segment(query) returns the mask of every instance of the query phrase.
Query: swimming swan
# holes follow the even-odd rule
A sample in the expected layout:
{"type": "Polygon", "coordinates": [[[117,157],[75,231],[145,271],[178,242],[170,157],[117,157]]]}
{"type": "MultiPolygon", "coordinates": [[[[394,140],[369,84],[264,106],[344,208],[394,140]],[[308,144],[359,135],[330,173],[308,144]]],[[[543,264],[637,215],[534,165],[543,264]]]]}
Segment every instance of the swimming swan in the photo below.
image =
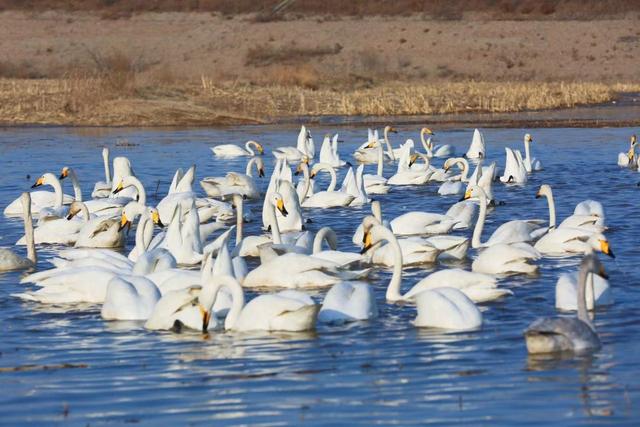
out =
{"type": "MultiPolygon", "coordinates": [[[[63,194],[62,185],[55,175],[50,173],[46,173],[39,177],[31,187],[32,189],[44,185],[49,185],[54,188],[54,192],[46,191],[31,191],[31,212],[35,215],[41,215],[42,209],[42,216],[48,215],[52,215],[60,217],[66,214],[67,206],[62,206],[69,204],[75,200],[73,196],[63,194]]],[[[15,216],[22,215],[23,211],[21,201],[22,197],[21,195],[4,208],[4,216],[15,216]]]]}
{"type": "Polygon", "coordinates": [[[482,133],[476,128],[473,134],[472,141],[469,148],[466,153],[466,157],[469,159],[481,159],[486,157],[486,151],[484,138],[482,133]]]}
{"type": "Polygon", "coordinates": [[[30,193],[26,192],[21,195],[21,200],[23,207],[23,216],[25,235],[27,250],[27,258],[23,258],[11,250],[4,248],[0,248],[0,272],[29,269],[35,267],[37,263],[37,256],[35,248],[33,222],[31,214],[31,206],[30,193]]]}
{"type": "Polygon", "coordinates": [[[229,157],[256,156],[256,152],[251,148],[254,147],[259,155],[263,154],[264,150],[261,144],[255,141],[251,140],[245,143],[245,149],[239,146],[234,144],[224,144],[215,146],[210,148],[215,155],[221,157],[229,157]]]}
{"type": "Polygon", "coordinates": [[[587,255],[581,262],[578,281],[577,302],[577,317],[550,317],[536,319],[524,332],[527,349],[530,354],[552,353],[568,351],[576,353],[583,353],[598,350],[601,346],[600,341],[587,311],[586,296],[587,277],[588,273],[596,273],[606,277],[603,266],[595,255],[587,255]]]}
{"type": "Polygon", "coordinates": [[[224,198],[233,194],[239,194],[248,199],[256,199],[260,197],[260,192],[252,172],[254,167],[257,171],[257,177],[264,177],[264,163],[261,157],[252,157],[247,164],[245,174],[233,172],[228,172],[225,177],[206,177],[200,181],[200,185],[209,197],[220,198],[224,198]]]}

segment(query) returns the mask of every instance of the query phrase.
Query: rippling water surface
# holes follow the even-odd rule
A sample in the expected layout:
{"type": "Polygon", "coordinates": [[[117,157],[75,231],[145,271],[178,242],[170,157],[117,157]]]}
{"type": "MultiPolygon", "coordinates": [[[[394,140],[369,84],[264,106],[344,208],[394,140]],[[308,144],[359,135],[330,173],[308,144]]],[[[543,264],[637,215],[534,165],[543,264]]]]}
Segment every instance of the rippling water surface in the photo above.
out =
{"type": "MultiPolygon", "coordinates": [[[[596,323],[604,348],[590,357],[529,359],[521,333],[535,317],[554,314],[554,286],[559,273],[575,269],[580,258],[541,259],[539,276],[502,279],[501,284],[515,293],[499,302],[483,304],[484,326],[480,331],[452,334],[416,329],[409,323],[415,315],[415,308],[386,305],[383,294],[391,273],[378,269],[370,280],[377,293],[381,316],[372,322],[319,328],[315,334],[261,335],[222,333],[209,335],[147,332],[139,323],[101,321],[98,306],[54,307],[22,302],[9,294],[22,290],[19,273],[0,274],[0,424],[73,425],[138,424],[143,425],[304,424],[371,425],[374,420],[382,424],[528,424],[532,425],[635,424],[640,414],[640,338],[638,250],[638,174],[616,167],[617,152],[626,151],[630,129],[533,129],[533,155],[542,160],[545,170],[533,175],[525,187],[494,185],[496,198],[507,203],[491,213],[485,236],[506,219],[548,217],[546,202],[533,199],[539,184],[552,183],[560,219],[570,214],[578,201],[594,197],[605,205],[610,240],[618,258],[606,261],[616,304],[598,311],[596,323]]],[[[297,128],[248,127],[222,130],[71,129],[57,128],[7,129],[0,132],[0,204],[2,208],[30,186],[37,176],[47,171],[58,173],[65,164],[78,170],[87,198],[95,181],[104,179],[99,147],[108,145],[114,155],[128,155],[155,203],[165,194],[175,169],[197,164],[198,177],[223,175],[230,170],[244,170],[245,159],[217,161],[208,149],[209,145],[255,139],[265,143],[268,175],[273,165],[270,149],[279,145],[295,145],[297,128]],[[133,147],[116,147],[116,138],[126,138],[133,147]]],[[[420,187],[395,188],[381,199],[386,219],[410,210],[444,212],[458,197],[438,197],[436,183],[420,187]]],[[[369,207],[306,211],[312,231],[329,224],[339,233],[341,249],[352,250],[351,234],[369,207]]],[[[504,146],[522,147],[523,130],[486,130],[489,159],[504,165],[504,146]]],[[[471,140],[471,129],[438,132],[438,143],[451,143],[461,155],[471,140]]],[[[340,153],[346,159],[366,135],[366,129],[342,128],[340,153]]],[[[22,222],[16,219],[0,218],[0,245],[11,245],[22,233],[22,222]]],[[[46,269],[59,247],[41,248],[38,269],[46,269]]],[[[406,289],[431,270],[407,269],[403,285],[406,289]]],[[[261,205],[254,202],[249,234],[258,232],[261,205]]],[[[394,139],[394,145],[411,136],[417,140],[417,129],[403,129],[394,139]]],[[[334,129],[312,129],[318,149],[324,132],[334,129]]],[[[70,183],[64,182],[66,193],[72,193],[70,183]]]]}

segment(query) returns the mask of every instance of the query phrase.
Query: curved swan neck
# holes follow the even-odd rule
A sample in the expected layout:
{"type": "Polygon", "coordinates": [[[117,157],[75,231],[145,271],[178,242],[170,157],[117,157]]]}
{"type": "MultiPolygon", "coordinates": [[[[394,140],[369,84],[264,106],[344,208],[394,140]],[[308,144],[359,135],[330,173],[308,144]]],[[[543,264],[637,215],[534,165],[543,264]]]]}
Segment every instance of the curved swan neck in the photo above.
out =
{"type": "Polygon", "coordinates": [[[395,155],[393,151],[393,149],[388,137],[389,129],[388,127],[385,127],[384,132],[384,141],[388,151],[390,157],[392,161],[395,161],[395,155]]]}
{"type": "Polygon", "coordinates": [[[545,194],[548,203],[549,211],[549,228],[552,229],[556,227],[556,214],[555,203],[553,195],[551,188],[548,188],[547,192],[545,194]]]}
{"type": "Polygon", "coordinates": [[[153,224],[151,219],[146,210],[140,217],[136,231],[135,240],[135,247],[137,247],[139,252],[142,253],[147,250],[150,244],[153,237],[153,224]]]}
{"type": "Polygon", "coordinates": [[[322,244],[325,240],[329,246],[333,250],[337,249],[336,248],[337,237],[334,231],[329,227],[322,227],[316,234],[313,244],[313,252],[314,254],[318,253],[322,251],[322,244]]]}
{"type": "MultiPolygon", "coordinates": [[[[233,329],[242,311],[245,302],[243,289],[236,279],[230,276],[218,276],[216,278],[217,284],[215,292],[216,297],[222,286],[226,287],[231,293],[232,301],[232,305],[225,319],[225,329],[233,329]]],[[[215,304],[215,297],[213,301],[215,304]]],[[[209,310],[213,307],[213,303],[211,307],[209,310]]]]}
{"type": "Polygon", "coordinates": [[[301,204],[306,199],[309,191],[311,187],[310,177],[308,164],[304,162],[300,164],[303,172],[303,189],[301,193],[301,204]]]}
{"type": "Polygon", "coordinates": [[[255,152],[252,147],[253,145],[257,150],[258,144],[254,141],[250,140],[245,143],[245,147],[251,156],[255,156],[255,152]]]}
{"type": "Polygon", "coordinates": [[[26,192],[22,194],[23,217],[26,243],[27,247],[27,258],[32,262],[34,266],[37,264],[37,254],[35,248],[33,221],[31,214],[31,200],[30,193],[26,192]]]}
{"type": "Polygon", "coordinates": [[[47,178],[47,182],[54,190],[55,199],[55,203],[54,207],[58,208],[62,207],[63,203],[64,197],[61,183],[55,175],[51,174],[47,178]]]}
{"type": "Polygon", "coordinates": [[[142,183],[139,179],[132,175],[131,175],[126,178],[127,179],[128,179],[130,184],[134,186],[136,189],[138,193],[138,202],[143,205],[146,205],[146,191],[142,183]]]}
{"type": "MultiPolygon", "coordinates": [[[[587,277],[589,273],[586,259],[581,264],[578,276],[577,303],[578,319],[582,321],[588,325],[591,329],[595,331],[595,327],[588,316],[586,296],[587,277]]],[[[594,302],[594,310],[595,308],[595,300],[594,302]]]]}
{"type": "Polygon", "coordinates": [[[378,153],[377,174],[379,176],[383,176],[384,164],[384,152],[383,147],[379,144],[378,143],[377,150],[378,150],[377,155],[378,153]]]}
{"type": "Polygon", "coordinates": [[[272,238],[273,243],[278,244],[282,244],[281,236],[277,219],[276,214],[276,207],[272,201],[270,201],[268,209],[268,214],[270,226],[271,226],[272,238]]]}
{"type": "Polygon", "coordinates": [[[530,154],[530,143],[528,138],[526,134],[524,138],[525,154],[525,160],[526,158],[527,162],[530,162],[531,159],[530,154]]]}
{"type": "Polygon", "coordinates": [[[421,130],[420,135],[421,142],[426,152],[429,157],[432,157],[433,153],[432,154],[431,142],[430,138],[427,140],[425,140],[425,136],[426,132],[423,130],[421,130]]]}
{"type": "Polygon", "coordinates": [[[326,190],[327,192],[331,192],[335,191],[335,188],[337,184],[337,176],[335,170],[329,165],[325,163],[319,163],[315,165],[315,167],[317,172],[322,171],[322,170],[326,171],[330,174],[331,180],[329,185],[326,190]]]}
{"type": "Polygon", "coordinates": [[[394,260],[393,273],[386,292],[386,299],[390,301],[397,301],[402,299],[402,296],[400,292],[402,277],[402,273],[403,259],[401,249],[396,237],[389,229],[381,225],[377,225],[372,228],[371,232],[381,237],[375,240],[386,240],[391,247],[394,255],[394,260]]]}
{"type": "Polygon", "coordinates": [[[105,175],[105,181],[107,184],[111,184],[111,174],[109,162],[110,153],[108,148],[104,147],[102,151],[103,163],[105,175]]]}
{"type": "Polygon", "coordinates": [[[481,237],[483,230],[486,217],[487,203],[487,199],[486,194],[482,188],[474,185],[473,190],[478,193],[479,203],[479,213],[475,228],[473,233],[472,240],[472,247],[475,248],[482,246],[481,237]]]}
{"type": "Polygon", "coordinates": [[[256,165],[256,171],[258,167],[257,164],[257,157],[251,157],[247,164],[246,168],[245,173],[247,176],[253,177],[252,170],[253,166],[256,165]]]}
{"type": "Polygon", "coordinates": [[[461,182],[468,182],[469,166],[469,165],[468,161],[464,158],[458,158],[456,163],[462,164],[462,171],[461,182]]]}
{"type": "Polygon", "coordinates": [[[73,169],[69,169],[68,173],[71,180],[74,192],[74,197],[75,201],[82,202],[83,198],[82,196],[82,192],[79,181],[75,172],[73,169]]]}
{"type": "Polygon", "coordinates": [[[373,216],[378,220],[381,225],[382,223],[382,213],[380,201],[376,200],[375,200],[371,202],[371,208],[373,216]]]}
{"type": "Polygon", "coordinates": [[[83,216],[83,219],[85,223],[89,222],[90,218],[90,213],[85,203],[81,202],[77,202],[78,205],[83,216]]]}
{"type": "Polygon", "coordinates": [[[234,194],[233,198],[236,209],[236,246],[240,245],[243,239],[243,200],[242,196],[238,195],[239,194],[234,194]]]}

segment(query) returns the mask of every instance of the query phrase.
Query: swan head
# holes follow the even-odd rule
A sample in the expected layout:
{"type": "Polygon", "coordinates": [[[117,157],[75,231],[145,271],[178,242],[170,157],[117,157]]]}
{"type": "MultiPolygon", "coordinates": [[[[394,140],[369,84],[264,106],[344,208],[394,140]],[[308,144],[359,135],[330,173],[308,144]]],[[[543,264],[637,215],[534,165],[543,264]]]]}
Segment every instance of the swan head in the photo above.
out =
{"type": "Polygon", "coordinates": [[[552,194],[551,190],[552,191],[550,186],[546,184],[542,184],[544,185],[541,185],[535,196],[536,198],[537,199],[543,196],[551,196],[552,194]]]}
{"type": "Polygon", "coordinates": [[[592,248],[593,250],[601,252],[610,257],[615,259],[615,256],[611,248],[608,239],[604,235],[600,233],[596,233],[589,238],[588,243],[592,248]]]}
{"type": "Polygon", "coordinates": [[[82,207],[83,203],[81,202],[75,201],[70,204],[67,217],[65,219],[70,220],[82,211],[82,207]]]}
{"type": "Polygon", "coordinates": [[[374,234],[373,234],[375,226],[380,226],[380,222],[373,216],[369,215],[364,218],[362,222],[363,228],[363,235],[361,255],[365,253],[378,241],[374,239],[374,234]]]}
{"type": "MultiPolygon", "coordinates": [[[[298,175],[304,171],[305,165],[307,168],[309,163],[309,159],[307,156],[303,156],[295,171],[294,175],[298,175]]],[[[311,176],[312,177],[316,175],[311,176]]]]}
{"type": "Polygon", "coordinates": [[[423,127],[421,130],[421,134],[423,135],[427,135],[434,136],[435,134],[431,129],[427,127],[423,127]]]}
{"type": "Polygon", "coordinates": [[[466,190],[464,196],[459,200],[462,201],[467,200],[475,197],[479,198],[483,193],[486,198],[486,194],[482,188],[476,185],[473,186],[466,190]]]}
{"type": "Polygon", "coordinates": [[[120,180],[120,181],[116,187],[113,191],[112,193],[114,194],[118,194],[120,192],[125,188],[124,184],[124,180],[120,180]]]}
{"type": "Polygon", "coordinates": [[[39,177],[36,181],[31,187],[32,188],[36,188],[43,185],[51,185],[54,181],[58,181],[54,174],[48,173],[46,173],[39,177]]]}
{"type": "Polygon", "coordinates": [[[532,134],[526,133],[528,134],[525,134],[524,138],[525,142],[531,143],[532,141],[533,143],[533,139],[531,135],[532,134]]]}
{"type": "Polygon", "coordinates": [[[161,220],[160,217],[159,212],[156,208],[150,207],[149,209],[149,213],[153,223],[161,227],[165,227],[161,220]]]}
{"type": "Polygon", "coordinates": [[[630,141],[631,145],[634,146],[637,144],[637,138],[635,134],[633,134],[632,136],[631,134],[630,141]]]}
{"type": "Polygon", "coordinates": [[[285,217],[289,214],[285,206],[283,198],[279,193],[275,192],[271,194],[271,201],[274,207],[285,217]]]}
{"type": "Polygon", "coordinates": [[[68,177],[70,172],[70,168],[66,166],[62,168],[61,173],[59,177],[60,180],[62,180],[68,177]]]}
{"type": "Polygon", "coordinates": [[[397,129],[390,125],[386,125],[384,130],[388,133],[398,133],[397,129]]]}

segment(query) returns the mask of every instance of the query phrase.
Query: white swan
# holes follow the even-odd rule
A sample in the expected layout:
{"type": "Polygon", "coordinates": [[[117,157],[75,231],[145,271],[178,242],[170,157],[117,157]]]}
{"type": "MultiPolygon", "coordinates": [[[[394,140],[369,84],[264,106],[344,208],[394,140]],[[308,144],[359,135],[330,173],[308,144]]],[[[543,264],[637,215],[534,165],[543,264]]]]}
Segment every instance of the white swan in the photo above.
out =
{"type": "Polygon", "coordinates": [[[306,331],[315,329],[319,307],[308,295],[293,291],[285,291],[274,294],[264,294],[253,299],[245,305],[244,292],[237,280],[230,276],[217,276],[212,278],[214,289],[213,304],[221,288],[225,287],[230,291],[232,299],[232,305],[225,318],[224,325],[224,330],[243,331],[282,331],[293,332],[306,331]]]}
{"type": "MultiPolygon", "coordinates": [[[[74,245],[82,228],[87,222],[89,218],[79,219],[80,218],[66,217],[48,216],[39,219],[38,225],[34,230],[34,239],[36,244],[51,244],[74,245]]],[[[26,236],[22,236],[16,243],[16,245],[26,245],[26,236]]],[[[69,207],[75,209],[80,202],[73,202],[69,207]]]]}
{"type": "Polygon", "coordinates": [[[390,133],[397,133],[397,131],[394,127],[387,125],[384,129],[383,136],[384,134],[382,141],[378,138],[377,130],[373,133],[369,128],[369,136],[367,141],[363,144],[354,152],[353,156],[358,162],[367,164],[376,162],[378,158],[376,150],[378,146],[385,144],[387,150],[384,154],[385,157],[394,162],[402,149],[393,149],[388,137],[390,133]]]}
{"type": "Polygon", "coordinates": [[[483,189],[474,185],[471,189],[466,191],[464,199],[469,199],[476,196],[480,201],[480,209],[477,221],[474,230],[472,238],[472,247],[475,248],[492,246],[498,244],[507,244],[533,241],[534,237],[532,234],[540,227],[536,224],[522,220],[514,220],[503,223],[497,228],[486,242],[481,242],[481,237],[485,222],[487,210],[486,195],[483,189]]]}
{"type": "Polygon", "coordinates": [[[337,243],[337,234],[329,227],[322,227],[315,235],[313,243],[312,255],[317,258],[331,261],[344,266],[363,259],[361,254],[353,252],[336,251],[337,243]],[[326,240],[331,250],[322,250],[322,245],[326,240]]]}
{"type": "Polygon", "coordinates": [[[315,146],[310,133],[303,124],[298,135],[297,143],[296,147],[287,146],[275,148],[272,153],[276,159],[282,160],[286,160],[289,162],[297,162],[302,160],[305,156],[311,160],[314,158],[315,152],[315,146]]]}
{"type": "MultiPolygon", "coordinates": [[[[578,228],[593,232],[603,232],[606,228],[601,223],[601,217],[597,215],[585,215],[573,214],[562,221],[558,228],[578,228]]],[[[556,214],[555,203],[552,190],[550,186],[543,183],[536,194],[536,199],[545,196],[547,200],[549,209],[549,229],[554,229],[556,226],[556,214]]]]}
{"type": "Polygon", "coordinates": [[[34,236],[34,232],[31,214],[31,202],[29,192],[24,192],[21,197],[21,201],[23,205],[23,217],[27,250],[27,258],[24,258],[18,255],[14,252],[5,248],[0,248],[0,272],[29,269],[35,267],[37,263],[37,256],[35,248],[34,236]]]}
{"type": "Polygon", "coordinates": [[[492,186],[496,173],[496,163],[492,162],[489,166],[483,166],[483,159],[480,159],[477,164],[476,168],[468,181],[466,191],[470,190],[474,186],[478,186],[483,189],[486,195],[486,201],[488,205],[493,206],[497,204],[493,194],[492,186]]]}
{"type": "Polygon", "coordinates": [[[500,179],[500,181],[504,183],[525,184],[528,180],[527,170],[525,166],[525,163],[519,150],[514,150],[508,147],[505,147],[506,156],[506,160],[504,172],[500,179]]]}
{"type": "MultiPolygon", "coordinates": [[[[562,273],[558,279],[555,289],[555,308],[562,311],[577,311],[577,299],[579,272],[573,272],[571,273],[562,273]]],[[[594,310],[596,306],[604,306],[613,304],[613,299],[611,289],[607,279],[597,274],[589,273],[587,277],[586,298],[587,310],[594,310]]]]}
{"type": "Polygon", "coordinates": [[[420,136],[421,142],[424,148],[428,157],[433,158],[445,158],[454,155],[455,150],[452,146],[447,144],[443,145],[434,146],[432,140],[431,142],[431,137],[436,135],[429,128],[423,127],[420,132],[420,136]],[[429,135],[428,140],[425,140],[425,135],[429,135]]]}
{"type": "Polygon", "coordinates": [[[99,181],[94,184],[94,188],[91,194],[92,199],[105,198],[110,197],[112,189],[112,183],[110,165],[109,159],[110,153],[108,147],[104,147],[102,150],[103,163],[105,176],[105,181],[99,181]]]}
{"type": "Polygon", "coordinates": [[[630,139],[630,147],[627,153],[622,153],[622,152],[618,154],[618,166],[623,167],[636,167],[635,154],[635,148],[637,141],[636,135],[632,135],[630,139]]]}
{"type": "Polygon", "coordinates": [[[424,235],[429,235],[446,234],[450,232],[456,223],[454,219],[442,214],[416,211],[411,211],[397,217],[390,221],[390,227],[394,234],[401,236],[424,235]]]}
{"type": "Polygon", "coordinates": [[[138,202],[131,202],[124,207],[121,215],[120,228],[130,227],[136,217],[140,216],[136,230],[135,239],[135,246],[129,253],[127,257],[129,260],[134,262],[149,249],[155,249],[150,247],[153,238],[154,224],[164,227],[164,225],[161,221],[157,209],[145,206],[138,202]]]}
{"type": "MultiPolygon", "coordinates": [[[[31,187],[32,189],[44,185],[49,185],[54,188],[54,192],[46,191],[31,191],[31,214],[44,216],[49,215],[54,215],[60,217],[65,214],[68,207],[62,205],[67,205],[75,200],[73,196],[63,194],[61,183],[56,176],[50,173],[46,173],[39,177],[31,187]]],[[[17,216],[22,215],[23,211],[21,201],[21,195],[4,208],[4,216],[17,216]]]]}
{"type": "Polygon", "coordinates": [[[147,320],[152,313],[155,306],[161,297],[160,292],[155,284],[150,280],[142,276],[131,276],[126,278],[120,277],[114,277],[108,283],[104,302],[101,309],[101,317],[106,320],[147,320]]]}
{"type": "Polygon", "coordinates": [[[603,206],[600,202],[588,199],[577,204],[574,210],[574,215],[586,215],[595,216],[599,218],[597,225],[604,226],[605,224],[605,215],[603,206]]]}
{"type": "MultiPolygon", "coordinates": [[[[320,171],[326,171],[331,175],[331,180],[327,190],[314,193],[311,197],[304,199],[301,206],[305,208],[327,208],[343,206],[348,206],[354,199],[353,195],[340,191],[336,191],[335,188],[337,184],[337,177],[335,171],[330,165],[322,163],[316,163],[311,170],[309,177],[312,178],[320,171]]],[[[301,163],[302,168],[308,167],[306,163],[301,163]]],[[[307,180],[305,187],[309,188],[309,183],[307,180]]]]}
{"type": "Polygon", "coordinates": [[[318,316],[318,321],[322,323],[337,324],[342,324],[350,322],[370,320],[378,317],[378,310],[375,297],[375,292],[367,283],[359,282],[340,282],[331,287],[325,296],[320,310],[318,316]]]}
{"type": "Polygon", "coordinates": [[[560,256],[580,253],[585,254],[594,251],[599,251],[613,258],[615,257],[607,239],[604,235],[579,228],[558,228],[550,231],[539,239],[535,245],[535,249],[545,255],[560,256]]]}
{"type": "Polygon", "coordinates": [[[387,179],[383,177],[384,167],[384,153],[382,145],[378,144],[376,148],[377,153],[378,157],[377,162],[377,169],[376,174],[364,174],[363,177],[365,189],[367,194],[387,194],[390,188],[387,184],[387,179]]]}
{"type": "Polygon", "coordinates": [[[464,158],[448,158],[443,165],[444,170],[447,171],[456,164],[461,168],[461,174],[458,176],[450,178],[442,183],[438,190],[438,195],[454,195],[463,194],[465,190],[465,185],[468,181],[469,165],[468,161],[464,158]]]}
{"type": "Polygon", "coordinates": [[[503,243],[498,243],[483,249],[472,263],[472,271],[486,274],[501,275],[533,274],[538,271],[537,265],[532,265],[530,262],[540,258],[541,254],[529,244],[525,243],[513,243],[509,244],[503,243]]]}
{"type": "Polygon", "coordinates": [[[416,157],[413,157],[413,141],[409,140],[403,144],[399,159],[396,173],[387,180],[388,185],[421,185],[426,183],[433,173],[429,168],[429,159],[423,155],[420,157],[425,161],[425,165],[419,168],[412,168],[413,164],[415,163],[416,157]]]}
{"type": "Polygon", "coordinates": [[[264,150],[261,144],[255,141],[251,140],[245,143],[245,149],[239,146],[234,144],[224,144],[215,146],[210,148],[214,155],[220,157],[232,157],[255,156],[256,154],[252,147],[256,147],[255,148],[258,154],[263,154],[264,150]]]}
{"type": "MultiPolygon", "coordinates": [[[[467,330],[479,328],[482,323],[482,315],[473,302],[462,292],[455,288],[444,287],[422,291],[412,295],[411,299],[416,303],[417,316],[413,323],[418,327],[428,327],[455,330],[467,330]]],[[[379,242],[386,240],[393,249],[395,259],[392,276],[386,292],[386,299],[391,302],[407,301],[400,292],[402,279],[402,252],[396,238],[390,230],[383,226],[378,224],[376,218],[366,216],[364,224],[364,251],[368,250],[379,242]]]]}
{"type": "Polygon", "coordinates": [[[130,176],[135,177],[135,174],[128,158],[121,156],[113,158],[113,173],[112,186],[110,198],[126,197],[132,199],[142,200],[142,196],[137,193],[138,188],[134,186],[130,186],[115,192],[116,189],[123,179],[130,176]]]}
{"type": "MultiPolygon", "coordinates": [[[[101,216],[116,216],[120,215],[122,209],[131,199],[127,197],[120,197],[114,198],[108,197],[89,200],[83,202],[89,213],[101,216]]],[[[82,202],[83,200],[81,187],[75,170],[66,166],[62,168],[59,178],[61,180],[68,178],[71,180],[75,196],[75,201],[82,202]]]]}
{"type": "Polygon", "coordinates": [[[84,223],[78,232],[74,245],[75,247],[94,248],[115,248],[124,246],[125,240],[123,229],[118,219],[107,217],[97,217],[89,219],[90,215],[86,205],[82,202],[74,202],[69,209],[67,220],[70,220],[80,212],[83,212],[84,223]]]}
{"type": "Polygon", "coordinates": [[[579,273],[577,297],[577,317],[564,317],[542,318],[537,319],[528,327],[524,333],[527,349],[530,354],[553,353],[567,351],[582,353],[594,351],[600,348],[601,344],[587,310],[586,297],[587,273],[598,273],[603,276],[607,276],[602,265],[595,255],[588,255],[581,262],[579,273]]]}
{"type": "Polygon", "coordinates": [[[541,162],[537,159],[532,157],[530,151],[530,145],[533,141],[532,137],[528,132],[524,137],[525,154],[524,163],[525,168],[528,173],[535,171],[539,171],[543,169],[541,162]]]}
{"type": "Polygon", "coordinates": [[[472,141],[469,148],[466,153],[466,157],[470,159],[480,159],[486,157],[486,151],[484,138],[482,133],[476,128],[473,134],[472,141]]]}
{"type": "Polygon", "coordinates": [[[476,214],[476,204],[467,200],[463,200],[458,202],[454,204],[449,208],[445,214],[447,217],[452,218],[455,222],[453,229],[456,230],[468,229],[474,222],[474,218],[476,214]]]}
{"type": "Polygon", "coordinates": [[[350,194],[355,198],[350,202],[349,206],[361,206],[370,202],[365,186],[363,177],[364,169],[364,164],[360,164],[354,174],[353,169],[350,165],[339,191],[350,194]]]}
{"type": "Polygon", "coordinates": [[[225,177],[206,177],[200,181],[200,185],[209,197],[220,198],[224,198],[233,194],[239,194],[248,199],[256,199],[260,197],[259,189],[252,172],[254,165],[257,172],[258,177],[264,177],[264,164],[261,157],[252,157],[247,164],[245,174],[233,172],[228,172],[225,177]]]}
{"type": "Polygon", "coordinates": [[[335,134],[332,140],[330,135],[328,133],[324,138],[320,151],[319,162],[328,164],[335,168],[339,168],[347,164],[345,161],[340,159],[338,151],[338,134],[335,134]]]}
{"type": "Polygon", "coordinates": [[[491,301],[502,298],[507,295],[514,294],[509,290],[498,287],[496,279],[490,275],[466,271],[461,269],[456,268],[442,270],[432,273],[415,284],[408,292],[403,295],[403,299],[407,300],[411,300],[422,291],[446,287],[450,287],[455,288],[461,291],[475,303],[479,303],[491,301]]]}

